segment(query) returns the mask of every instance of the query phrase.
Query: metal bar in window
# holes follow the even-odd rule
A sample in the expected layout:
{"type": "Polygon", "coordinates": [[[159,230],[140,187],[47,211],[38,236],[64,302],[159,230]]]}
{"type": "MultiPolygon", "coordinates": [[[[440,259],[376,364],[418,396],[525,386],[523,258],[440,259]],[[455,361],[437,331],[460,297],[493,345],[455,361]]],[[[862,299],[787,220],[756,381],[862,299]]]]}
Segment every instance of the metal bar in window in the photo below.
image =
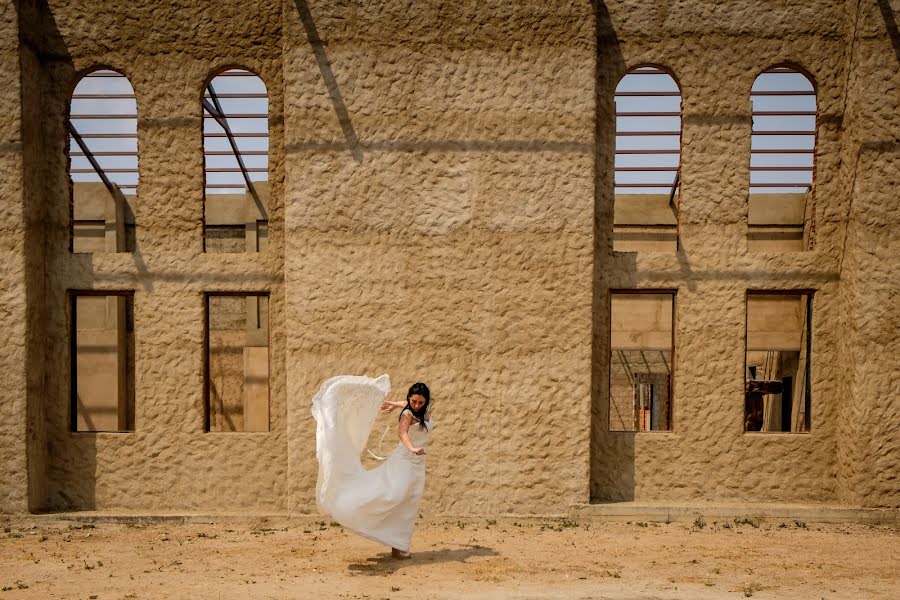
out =
{"type": "Polygon", "coordinates": [[[814,96],[815,92],[811,90],[810,91],[800,90],[794,90],[790,91],[751,91],[750,96],[814,96]]]}
{"type": "MultiPolygon", "coordinates": [[[[259,119],[267,119],[269,115],[265,114],[239,113],[230,113],[225,116],[229,119],[235,118],[240,119],[250,118],[259,119]]],[[[218,119],[214,116],[210,114],[203,117],[208,118],[218,119]]]]}
{"type": "Polygon", "coordinates": [[[137,138],[137,133],[86,133],[79,136],[83,139],[116,139],[137,138]]]}
{"type": "Polygon", "coordinates": [[[244,169],[238,168],[207,168],[205,172],[212,173],[239,173],[244,172],[265,173],[269,171],[264,168],[245,168],[244,169]]]}
{"type": "Polygon", "coordinates": [[[753,111],[752,114],[754,116],[816,116],[816,111],[753,111]]]}
{"type": "MultiPolygon", "coordinates": [[[[264,93],[217,93],[217,97],[221,99],[261,99],[268,98],[268,94],[264,93]]],[[[209,96],[207,95],[204,97],[209,98],[209,96]]]]}
{"type": "MultiPolygon", "coordinates": [[[[262,150],[256,151],[252,151],[242,150],[240,154],[247,156],[247,155],[258,156],[267,156],[269,152],[262,150]]],[[[208,156],[231,156],[234,154],[230,151],[207,151],[204,153],[208,156]]]]}
{"type": "MultiPolygon", "coordinates": [[[[137,173],[138,169],[134,168],[132,169],[101,169],[106,173],[137,173]]],[[[92,173],[97,170],[93,168],[91,169],[70,169],[70,172],[77,174],[92,173]]]]}
{"type": "Polygon", "coordinates": [[[615,92],[614,96],[619,97],[619,96],[628,97],[680,97],[682,93],[675,91],[670,92],[668,91],[632,91],[630,92],[615,92]]]}
{"type": "Polygon", "coordinates": [[[811,149],[752,149],[750,154],[812,154],[815,152],[811,149]]]}
{"type": "MultiPolygon", "coordinates": [[[[269,137],[268,133],[241,133],[231,132],[230,137],[235,138],[267,138],[269,137]]],[[[206,131],[203,135],[208,138],[227,138],[230,136],[225,133],[218,133],[214,132],[206,133],[206,131]]]]}
{"type": "MultiPolygon", "coordinates": [[[[668,189],[672,187],[672,182],[664,182],[660,183],[616,183],[615,186],[617,188],[661,188],[668,189]]],[[[790,187],[786,183],[786,185],[782,187],[790,187]]]]}
{"type": "Polygon", "coordinates": [[[808,188],[812,185],[808,182],[789,182],[787,183],[751,183],[749,188],[808,188]]]}
{"type": "Polygon", "coordinates": [[[813,167],[809,166],[786,167],[784,166],[772,166],[768,167],[763,166],[759,167],[751,167],[750,172],[795,172],[812,171],[813,167]]]}
{"type": "Polygon", "coordinates": [[[117,119],[121,120],[128,119],[137,119],[137,114],[71,114],[69,119],[76,120],[95,120],[99,119],[103,120],[110,119],[114,120],[117,119]]]}
{"type": "Polygon", "coordinates": [[[617,131],[615,136],[680,136],[682,132],[678,131],[617,131]]]}
{"type": "MultiPolygon", "coordinates": [[[[68,120],[66,124],[70,134],[93,167],[93,171],[100,177],[105,186],[113,197],[115,197],[115,189],[112,183],[109,179],[97,160],[93,156],[87,145],[82,138],[73,124],[68,120]]],[[[89,169],[85,172],[91,172],[89,169]]]]}
{"type": "Polygon", "coordinates": [[[674,172],[678,170],[678,167],[616,167],[613,169],[617,172],[674,172]]]}
{"type": "Polygon", "coordinates": [[[649,111],[645,112],[616,112],[616,117],[679,117],[682,113],[676,111],[649,111]]]}
{"type": "Polygon", "coordinates": [[[73,100],[84,99],[134,99],[136,98],[134,94],[104,94],[84,93],[79,94],[73,94],[72,98],[73,100]]]}
{"type": "MultiPolygon", "coordinates": [[[[138,156],[137,152],[92,152],[93,156],[97,157],[100,156],[112,157],[113,156],[138,156]]],[[[84,157],[87,155],[82,152],[71,152],[69,156],[76,157],[84,157]]]]}

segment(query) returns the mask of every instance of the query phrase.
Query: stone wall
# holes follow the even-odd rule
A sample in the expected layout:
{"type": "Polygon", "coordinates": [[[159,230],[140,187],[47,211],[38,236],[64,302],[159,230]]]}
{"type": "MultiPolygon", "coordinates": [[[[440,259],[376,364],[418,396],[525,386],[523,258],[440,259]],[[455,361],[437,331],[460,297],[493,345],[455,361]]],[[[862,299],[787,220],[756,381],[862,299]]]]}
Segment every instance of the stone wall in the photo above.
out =
{"type": "Polygon", "coordinates": [[[840,502],[868,506],[900,506],[900,486],[896,473],[900,448],[900,357],[897,347],[900,328],[900,182],[900,67],[900,34],[897,23],[900,18],[900,2],[882,0],[861,3],[858,11],[850,14],[854,27],[848,60],[851,66],[847,93],[846,130],[842,152],[850,202],[843,208],[847,220],[841,270],[840,296],[842,301],[841,392],[836,402],[840,408],[841,426],[838,441],[838,488],[840,502]]]}
{"type": "MultiPolygon", "coordinates": [[[[35,0],[18,2],[18,18],[9,0],[0,13],[0,49],[7,74],[0,145],[3,179],[4,277],[2,325],[14,335],[0,356],[11,380],[3,390],[0,458],[14,476],[0,491],[3,512],[37,509],[243,509],[315,512],[315,437],[308,401],[325,378],[340,373],[391,374],[396,399],[417,379],[432,386],[436,427],[423,511],[450,514],[559,513],[592,500],[818,502],[897,507],[898,390],[897,339],[897,40],[885,25],[900,9],[888,0],[863,0],[858,20],[849,0],[651,3],[636,1],[498,2],[264,0],[210,3],[35,0]],[[71,254],[65,125],[68,98],[80,74],[100,65],[126,74],[137,95],[140,181],[134,206],[135,252],[71,254]],[[750,89],[760,71],[786,61],[808,71],[817,86],[816,246],[807,252],[752,252],[748,248],[750,89]],[[614,88],[625,71],[641,64],[660,64],[673,72],[683,93],[683,130],[677,252],[613,252],[614,88]],[[269,245],[262,253],[203,253],[203,166],[200,97],[208,77],[231,65],[252,69],[270,91],[269,245]],[[811,434],[743,433],[746,291],[814,289],[811,434]],[[71,290],[134,291],[135,429],[134,433],[70,433],[67,292],[71,290]],[[204,292],[269,293],[270,420],[268,433],[204,433],[204,292]],[[676,290],[671,432],[609,432],[609,290],[676,290]],[[37,70],[43,78],[40,122],[18,95],[37,70]],[[21,135],[40,125],[44,161],[24,160],[21,135]],[[23,208],[38,216],[22,232],[23,208]],[[31,42],[17,48],[19,26],[31,42]]],[[[376,424],[376,439],[394,415],[376,424]]]]}

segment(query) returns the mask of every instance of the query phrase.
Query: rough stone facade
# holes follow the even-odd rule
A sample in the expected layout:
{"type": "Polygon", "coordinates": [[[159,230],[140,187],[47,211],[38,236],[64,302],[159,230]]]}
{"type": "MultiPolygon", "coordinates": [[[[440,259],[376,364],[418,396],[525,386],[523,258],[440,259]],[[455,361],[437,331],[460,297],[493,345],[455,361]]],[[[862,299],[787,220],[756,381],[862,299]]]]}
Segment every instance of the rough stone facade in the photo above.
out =
{"type": "Polygon", "coordinates": [[[428,382],[434,392],[436,424],[424,510],[444,514],[560,513],[591,500],[803,502],[900,508],[900,199],[900,3],[896,0],[817,0],[653,3],[644,1],[377,1],[261,0],[214,2],[0,0],[0,232],[0,324],[8,337],[0,352],[5,381],[0,393],[0,512],[94,509],[315,511],[315,437],[308,401],[324,378],[339,373],[390,374],[398,394],[416,379],[428,382]],[[74,254],[70,250],[70,198],[65,127],[69,98],[80,74],[100,65],[126,74],[137,94],[140,167],[134,252],[74,254]],[[674,73],[684,95],[678,252],[612,252],[614,88],[628,68],[657,64],[674,73]],[[763,69],[785,62],[808,71],[817,86],[816,247],[808,252],[749,252],[747,246],[751,84],[763,69]],[[269,244],[263,253],[208,254],[203,249],[203,157],[200,102],[203,86],[215,72],[235,65],[259,73],[270,93],[269,244]],[[747,290],[814,290],[811,434],[743,432],[745,311],[747,290]],[[135,431],[127,433],[74,433],[69,428],[70,290],[134,291],[135,431]],[[675,290],[672,432],[608,432],[610,290],[675,290]],[[269,432],[204,433],[204,292],[269,293],[269,432]]]}

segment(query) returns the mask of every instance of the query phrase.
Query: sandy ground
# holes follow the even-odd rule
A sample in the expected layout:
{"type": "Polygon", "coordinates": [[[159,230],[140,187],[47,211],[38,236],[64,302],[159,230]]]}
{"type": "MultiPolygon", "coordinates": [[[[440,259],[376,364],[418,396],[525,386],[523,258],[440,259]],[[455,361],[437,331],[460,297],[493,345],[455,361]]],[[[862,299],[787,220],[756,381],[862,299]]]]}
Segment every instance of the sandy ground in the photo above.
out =
{"type": "Polygon", "coordinates": [[[176,598],[245,599],[328,598],[390,600],[437,598],[636,599],[726,598],[831,599],[900,599],[900,528],[856,525],[808,525],[802,522],[632,523],[556,520],[433,520],[421,522],[414,537],[412,560],[392,560],[382,547],[328,522],[304,520],[276,523],[243,521],[212,524],[152,524],[84,523],[29,518],[4,521],[0,545],[0,600],[26,598],[135,599],[176,598]]]}

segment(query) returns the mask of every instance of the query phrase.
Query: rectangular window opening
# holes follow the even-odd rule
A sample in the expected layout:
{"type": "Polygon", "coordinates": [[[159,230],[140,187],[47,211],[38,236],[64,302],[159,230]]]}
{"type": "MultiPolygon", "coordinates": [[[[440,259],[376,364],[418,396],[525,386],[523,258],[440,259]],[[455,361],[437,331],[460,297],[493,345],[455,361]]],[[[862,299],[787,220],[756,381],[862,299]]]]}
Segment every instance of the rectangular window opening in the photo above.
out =
{"type": "Polygon", "coordinates": [[[238,294],[234,293],[207,293],[206,298],[206,324],[205,431],[210,432],[269,432],[269,295],[265,293],[238,294]]]}
{"type": "Polygon", "coordinates": [[[134,355],[133,300],[132,292],[70,292],[71,324],[71,430],[77,432],[125,432],[134,430],[134,355]]]}
{"type": "Polygon", "coordinates": [[[611,298],[611,325],[609,411],[609,430],[633,432],[644,431],[670,431],[672,427],[672,374],[674,354],[673,331],[675,294],[671,292],[613,292],[611,298]]]}
{"type": "Polygon", "coordinates": [[[810,361],[812,304],[812,292],[749,292],[747,298],[745,372],[745,432],[785,432],[798,433],[809,432],[811,427],[810,361]]]}

